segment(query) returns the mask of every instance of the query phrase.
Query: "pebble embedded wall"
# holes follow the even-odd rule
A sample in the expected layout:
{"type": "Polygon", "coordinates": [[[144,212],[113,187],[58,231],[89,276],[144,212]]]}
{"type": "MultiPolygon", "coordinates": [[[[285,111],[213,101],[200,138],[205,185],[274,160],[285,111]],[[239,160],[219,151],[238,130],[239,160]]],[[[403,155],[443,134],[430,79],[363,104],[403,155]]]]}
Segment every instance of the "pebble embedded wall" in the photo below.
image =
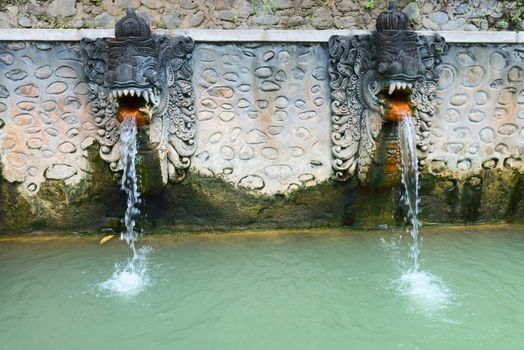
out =
{"type": "MultiPolygon", "coordinates": [[[[353,224],[362,211],[368,211],[369,223],[378,223],[376,206],[392,202],[390,193],[377,200],[376,193],[360,193],[356,181],[341,183],[333,181],[330,98],[327,44],[222,44],[198,43],[194,50],[193,84],[197,122],[196,150],[187,179],[179,184],[167,186],[162,198],[147,202],[147,216],[165,224],[200,230],[219,225],[223,228],[263,224],[267,227],[297,227],[353,224]]],[[[99,156],[98,133],[83,69],[86,58],[78,42],[0,42],[0,227],[30,228],[37,224],[49,228],[105,225],[104,216],[120,217],[124,203],[110,168],[99,156]]],[[[431,148],[422,179],[423,215],[433,222],[452,222],[517,218],[524,212],[524,86],[522,45],[449,44],[449,51],[444,57],[437,102],[438,112],[430,131],[431,148]]]]}
{"type": "MultiPolygon", "coordinates": [[[[282,29],[373,29],[375,24],[374,20],[379,13],[387,8],[387,0],[338,0],[334,1],[316,0],[274,0],[269,2],[270,6],[264,8],[264,1],[256,1],[257,7],[253,6],[252,0],[111,0],[32,0],[28,1],[4,0],[0,5],[0,28],[113,28],[116,22],[125,12],[129,6],[137,8],[140,16],[147,16],[155,27],[171,29],[179,28],[242,29],[266,28],[282,29]]],[[[518,6],[516,1],[476,0],[469,1],[459,0],[438,1],[434,0],[423,0],[413,1],[405,0],[398,3],[410,17],[412,29],[423,30],[524,30],[523,15],[517,16],[518,6]]]]}
{"type": "Polygon", "coordinates": [[[443,58],[443,65],[437,101],[439,111],[430,132],[432,146],[428,158],[429,170],[437,174],[445,173],[463,177],[477,173],[483,169],[517,169],[524,172],[524,68],[524,48],[519,45],[462,45],[454,44],[443,58]]]}
{"type": "Polygon", "coordinates": [[[194,51],[195,68],[193,77],[197,120],[197,149],[191,169],[207,176],[217,176],[237,186],[267,194],[285,193],[303,186],[311,186],[328,179],[331,174],[331,150],[329,112],[329,80],[326,63],[328,59],[327,48],[320,45],[222,45],[198,44],[194,51]]]}
{"type": "Polygon", "coordinates": [[[7,181],[20,183],[22,193],[28,196],[38,193],[41,183],[50,180],[62,180],[71,185],[79,183],[91,170],[86,149],[92,144],[96,135],[96,128],[93,117],[89,112],[89,88],[84,79],[83,66],[86,59],[79,43],[51,43],[5,42],[0,44],[0,135],[0,152],[2,175],[7,181]]]}

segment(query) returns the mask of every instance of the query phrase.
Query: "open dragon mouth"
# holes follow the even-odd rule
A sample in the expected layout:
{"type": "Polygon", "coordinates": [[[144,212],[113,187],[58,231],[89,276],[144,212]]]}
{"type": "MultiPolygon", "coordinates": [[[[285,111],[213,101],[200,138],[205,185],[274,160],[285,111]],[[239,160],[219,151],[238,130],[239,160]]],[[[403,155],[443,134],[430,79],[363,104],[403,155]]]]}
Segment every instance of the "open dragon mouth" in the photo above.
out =
{"type": "Polygon", "coordinates": [[[400,149],[398,128],[400,122],[404,119],[413,117],[411,101],[411,96],[415,83],[395,80],[385,84],[379,95],[379,99],[384,107],[383,120],[381,131],[377,139],[377,148],[373,158],[373,162],[369,172],[369,183],[376,186],[391,186],[398,182],[400,165],[400,149]]]}
{"type": "Polygon", "coordinates": [[[144,126],[150,124],[153,113],[153,109],[157,107],[160,103],[159,92],[157,88],[129,88],[113,89],[108,96],[111,103],[115,103],[118,109],[117,119],[120,123],[126,118],[135,118],[138,126],[144,126]]]}
{"type": "Polygon", "coordinates": [[[399,122],[406,118],[411,118],[413,114],[411,106],[411,91],[409,88],[410,84],[404,83],[406,86],[404,90],[401,85],[401,88],[394,90],[391,94],[391,87],[389,90],[387,96],[383,91],[382,96],[384,102],[385,100],[385,108],[384,121],[399,122]]]}

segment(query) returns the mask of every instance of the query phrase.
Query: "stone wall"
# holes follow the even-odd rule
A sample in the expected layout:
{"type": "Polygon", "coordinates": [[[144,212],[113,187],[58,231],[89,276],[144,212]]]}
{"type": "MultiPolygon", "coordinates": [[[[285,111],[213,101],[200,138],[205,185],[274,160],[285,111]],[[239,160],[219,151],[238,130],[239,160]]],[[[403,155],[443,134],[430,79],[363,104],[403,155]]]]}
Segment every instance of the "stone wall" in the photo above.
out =
{"type": "MultiPolygon", "coordinates": [[[[193,87],[197,122],[196,147],[188,177],[181,184],[168,184],[162,193],[146,200],[147,221],[154,229],[207,230],[240,227],[301,227],[392,224],[396,222],[394,202],[399,199],[397,189],[373,189],[360,187],[355,178],[342,183],[333,179],[331,144],[331,119],[327,44],[229,44],[197,43],[193,53],[193,87]]],[[[83,71],[86,56],[78,42],[0,42],[0,231],[15,231],[38,228],[117,229],[125,201],[109,165],[100,158],[98,141],[102,135],[97,128],[83,71]]],[[[422,176],[422,218],[430,222],[470,222],[518,219],[524,217],[524,93],[523,50],[521,44],[453,44],[443,59],[443,68],[437,100],[438,111],[430,130],[431,147],[422,176]]]]}
{"type": "MultiPolygon", "coordinates": [[[[178,28],[244,29],[374,29],[376,16],[387,7],[387,1],[383,0],[172,0],[165,1],[153,0],[55,0],[51,1],[31,0],[0,0],[0,28],[113,28],[117,20],[122,17],[129,6],[137,8],[140,15],[148,17],[154,27],[171,29],[178,28]]],[[[411,18],[411,28],[421,30],[524,30],[522,12],[515,1],[475,0],[470,1],[456,0],[421,0],[417,1],[401,0],[398,4],[411,18]]]]}

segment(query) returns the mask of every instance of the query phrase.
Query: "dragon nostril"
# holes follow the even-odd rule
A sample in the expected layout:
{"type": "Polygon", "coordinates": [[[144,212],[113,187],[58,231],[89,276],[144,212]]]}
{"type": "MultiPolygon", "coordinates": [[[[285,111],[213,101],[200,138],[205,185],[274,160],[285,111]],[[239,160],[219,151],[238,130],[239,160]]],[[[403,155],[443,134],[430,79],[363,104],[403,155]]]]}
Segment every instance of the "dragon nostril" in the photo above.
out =
{"type": "Polygon", "coordinates": [[[388,67],[388,66],[387,62],[380,62],[377,66],[377,71],[380,73],[385,73],[388,67]]]}
{"type": "Polygon", "coordinates": [[[392,74],[397,74],[401,73],[402,69],[402,66],[400,62],[394,62],[390,64],[388,68],[388,73],[394,75],[392,74]]]}

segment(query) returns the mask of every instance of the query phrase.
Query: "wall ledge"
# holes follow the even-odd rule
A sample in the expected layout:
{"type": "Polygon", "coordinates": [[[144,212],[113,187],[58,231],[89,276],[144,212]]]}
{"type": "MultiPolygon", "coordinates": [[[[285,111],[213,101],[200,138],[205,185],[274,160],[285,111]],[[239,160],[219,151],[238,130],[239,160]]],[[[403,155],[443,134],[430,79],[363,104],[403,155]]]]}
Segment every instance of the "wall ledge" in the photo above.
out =
{"type": "MultiPolygon", "coordinates": [[[[162,34],[191,36],[195,41],[206,42],[272,42],[323,43],[328,41],[332,35],[346,35],[369,34],[367,30],[232,30],[198,29],[160,30],[155,33],[162,34]]],[[[110,37],[114,36],[114,29],[0,29],[0,41],[78,41],[86,37],[91,38],[110,37]]],[[[517,44],[524,43],[524,32],[497,31],[418,31],[419,34],[431,36],[437,33],[444,37],[449,43],[496,43],[517,44]]]]}

